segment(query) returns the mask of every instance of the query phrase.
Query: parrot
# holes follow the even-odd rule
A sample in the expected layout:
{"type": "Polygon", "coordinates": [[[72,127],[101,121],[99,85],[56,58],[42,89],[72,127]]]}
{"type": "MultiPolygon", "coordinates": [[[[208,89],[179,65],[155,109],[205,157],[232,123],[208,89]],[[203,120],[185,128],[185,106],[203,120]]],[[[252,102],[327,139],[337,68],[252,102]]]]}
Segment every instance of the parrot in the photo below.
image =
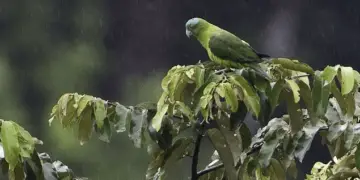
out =
{"type": "Polygon", "coordinates": [[[186,30],[186,34],[188,38],[195,37],[205,49],[211,61],[228,68],[242,68],[247,67],[252,69],[261,76],[269,80],[273,79],[262,69],[262,67],[258,63],[266,61],[270,56],[266,54],[259,53],[253,48],[245,41],[239,38],[233,34],[212,24],[207,21],[199,17],[195,17],[188,20],[185,25],[186,30]]]}

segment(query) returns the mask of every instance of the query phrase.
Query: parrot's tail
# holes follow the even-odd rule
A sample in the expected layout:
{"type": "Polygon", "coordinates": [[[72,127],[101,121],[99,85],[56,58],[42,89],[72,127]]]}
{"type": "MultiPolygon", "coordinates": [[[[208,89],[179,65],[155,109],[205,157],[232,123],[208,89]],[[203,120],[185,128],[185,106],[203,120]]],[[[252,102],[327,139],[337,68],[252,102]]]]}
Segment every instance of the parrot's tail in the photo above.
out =
{"type": "Polygon", "coordinates": [[[253,63],[245,65],[247,66],[255,71],[257,74],[266,79],[269,81],[274,81],[274,79],[265,71],[262,69],[264,68],[260,67],[262,66],[256,63],[253,63]]]}

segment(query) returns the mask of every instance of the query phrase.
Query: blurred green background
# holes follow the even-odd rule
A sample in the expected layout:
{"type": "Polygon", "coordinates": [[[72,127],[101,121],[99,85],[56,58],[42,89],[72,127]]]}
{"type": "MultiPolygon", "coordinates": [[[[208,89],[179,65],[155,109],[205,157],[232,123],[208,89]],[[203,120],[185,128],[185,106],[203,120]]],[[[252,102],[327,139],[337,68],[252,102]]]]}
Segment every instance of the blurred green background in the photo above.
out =
{"type": "MultiPolygon", "coordinates": [[[[338,64],[351,65],[356,69],[359,65],[360,20],[359,1],[321,1],[281,0],[277,1],[253,0],[234,0],[223,2],[214,0],[200,1],[184,0],[178,1],[150,0],[0,0],[0,117],[7,120],[13,120],[21,124],[35,136],[45,141],[39,150],[49,152],[51,157],[61,160],[77,173],[93,179],[106,180],[137,180],[144,179],[148,158],[146,149],[135,149],[126,134],[115,135],[109,144],[98,141],[95,137],[84,146],[80,146],[71,130],[65,131],[55,124],[50,128],[47,121],[52,107],[61,95],[68,92],[85,93],[127,105],[131,105],[144,101],[155,101],[161,92],[160,85],[161,78],[171,66],[179,64],[185,65],[206,59],[206,54],[197,42],[189,40],[185,35],[184,23],[191,17],[200,16],[242,37],[259,51],[275,56],[295,57],[308,63],[316,68],[321,68],[328,64],[338,64]]],[[[305,158],[304,171],[308,170],[313,162],[328,157],[319,148],[305,158]]],[[[176,179],[187,179],[182,171],[175,171],[176,179]]]]}

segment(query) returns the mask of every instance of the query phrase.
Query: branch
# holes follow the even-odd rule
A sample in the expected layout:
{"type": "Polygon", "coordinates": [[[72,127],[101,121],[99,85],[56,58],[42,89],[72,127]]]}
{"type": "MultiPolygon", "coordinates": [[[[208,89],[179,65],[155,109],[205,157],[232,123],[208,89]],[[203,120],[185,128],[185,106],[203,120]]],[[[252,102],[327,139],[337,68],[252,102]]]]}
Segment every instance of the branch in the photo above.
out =
{"type": "Polygon", "coordinates": [[[195,144],[195,147],[192,158],[192,171],[191,180],[197,180],[199,176],[198,175],[197,170],[198,160],[198,156],[199,154],[201,141],[203,137],[202,133],[199,133],[197,136],[195,144]]]}
{"type": "Polygon", "coordinates": [[[209,168],[207,168],[198,172],[197,173],[197,177],[199,177],[212,171],[214,171],[223,167],[225,166],[223,165],[225,164],[221,163],[220,164],[213,166],[209,168]]]}

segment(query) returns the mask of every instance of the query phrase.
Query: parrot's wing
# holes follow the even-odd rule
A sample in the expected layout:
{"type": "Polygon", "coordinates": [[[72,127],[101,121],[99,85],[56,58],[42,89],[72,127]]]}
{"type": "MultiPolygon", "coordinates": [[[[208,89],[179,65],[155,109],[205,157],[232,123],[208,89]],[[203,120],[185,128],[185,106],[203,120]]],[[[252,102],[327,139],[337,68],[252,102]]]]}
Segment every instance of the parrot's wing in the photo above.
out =
{"type": "Polygon", "coordinates": [[[263,56],[255,51],[248,43],[240,39],[234,35],[230,33],[226,32],[217,32],[219,33],[215,33],[211,36],[210,37],[208,46],[212,53],[216,56],[220,58],[225,60],[229,60],[241,63],[263,62],[262,58],[263,56]]]}

